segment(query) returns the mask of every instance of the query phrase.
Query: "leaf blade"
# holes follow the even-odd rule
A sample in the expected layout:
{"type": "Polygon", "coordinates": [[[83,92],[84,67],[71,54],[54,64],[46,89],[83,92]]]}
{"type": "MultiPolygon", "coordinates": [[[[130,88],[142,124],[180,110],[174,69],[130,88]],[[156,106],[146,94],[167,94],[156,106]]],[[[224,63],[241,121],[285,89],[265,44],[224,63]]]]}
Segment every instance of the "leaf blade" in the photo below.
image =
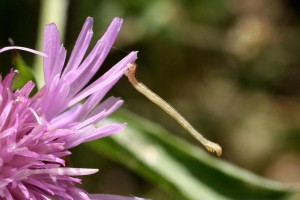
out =
{"type": "Polygon", "coordinates": [[[88,147],[104,154],[108,157],[127,166],[135,172],[166,189],[177,199],[187,199],[191,200],[208,199],[216,200],[229,199],[281,199],[291,193],[291,189],[284,185],[258,176],[252,173],[221,160],[210,155],[198,147],[190,144],[175,136],[156,124],[123,110],[116,115],[113,119],[115,121],[128,123],[128,127],[123,133],[101,140],[88,144],[88,147]]]}

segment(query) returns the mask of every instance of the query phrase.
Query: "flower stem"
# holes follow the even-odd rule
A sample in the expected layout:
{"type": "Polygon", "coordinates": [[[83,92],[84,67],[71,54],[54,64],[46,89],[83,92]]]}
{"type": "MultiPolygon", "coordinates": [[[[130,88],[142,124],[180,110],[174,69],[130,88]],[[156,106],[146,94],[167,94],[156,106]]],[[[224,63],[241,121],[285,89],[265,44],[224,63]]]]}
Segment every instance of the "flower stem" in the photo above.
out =
{"type": "MultiPolygon", "coordinates": [[[[45,0],[41,1],[39,24],[37,41],[36,46],[37,51],[42,51],[44,28],[45,24],[49,24],[50,23],[55,22],[59,28],[61,36],[64,36],[66,20],[67,18],[67,12],[69,1],[70,0],[45,0]]],[[[34,66],[33,70],[34,70],[35,77],[37,82],[37,86],[40,88],[44,83],[43,67],[42,62],[42,58],[40,57],[35,57],[34,66]]]]}

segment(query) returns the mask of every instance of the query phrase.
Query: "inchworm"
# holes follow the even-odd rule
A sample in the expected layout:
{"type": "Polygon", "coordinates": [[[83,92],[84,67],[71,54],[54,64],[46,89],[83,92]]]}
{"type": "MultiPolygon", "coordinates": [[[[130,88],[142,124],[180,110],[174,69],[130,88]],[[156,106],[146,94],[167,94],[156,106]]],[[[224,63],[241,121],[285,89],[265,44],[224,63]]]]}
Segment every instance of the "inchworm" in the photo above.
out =
{"type": "Polygon", "coordinates": [[[137,68],[136,64],[128,64],[128,69],[125,73],[125,74],[128,78],[129,82],[134,86],[134,88],[145,96],[151,101],[157,105],[172,117],[183,127],[195,138],[206,147],[206,149],[210,152],[216,153],[219,157],[222,153],[222,149],[220,145],[211,141],[207,139],[194,128],[193,127],[179,112],[159,96],[152,91],[147,87],[136,79],[136,68],[137,68]]]}

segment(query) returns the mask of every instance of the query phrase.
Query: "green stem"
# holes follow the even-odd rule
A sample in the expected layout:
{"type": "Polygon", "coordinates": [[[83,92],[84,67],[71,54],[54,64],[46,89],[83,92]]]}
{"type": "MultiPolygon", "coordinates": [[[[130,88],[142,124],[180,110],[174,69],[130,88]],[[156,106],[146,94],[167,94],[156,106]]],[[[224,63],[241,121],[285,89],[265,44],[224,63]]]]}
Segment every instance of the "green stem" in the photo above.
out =
{"type": "MultiPolygon", "coordinates": [[[[65,27],[67,18],[67,11],[69,3],[69,0],[43,0],[42,2],[41,0],[41,5],[40,9],[41,11],[38,32],[38,36],[36,45],[36,49],[40,51],[42,50],[43,40],[44,29],[45,25],[50,23],[55,22],[58,27],[58,30],[59,28],[62,39],[63,39],[65,31],[65,27]]],[[[38,88],[42,88],[41,87],[44,83],[42,61],[42,57],[36,55],[34,63],[34,68],[33,68],[37,83],[38,88]]]]}

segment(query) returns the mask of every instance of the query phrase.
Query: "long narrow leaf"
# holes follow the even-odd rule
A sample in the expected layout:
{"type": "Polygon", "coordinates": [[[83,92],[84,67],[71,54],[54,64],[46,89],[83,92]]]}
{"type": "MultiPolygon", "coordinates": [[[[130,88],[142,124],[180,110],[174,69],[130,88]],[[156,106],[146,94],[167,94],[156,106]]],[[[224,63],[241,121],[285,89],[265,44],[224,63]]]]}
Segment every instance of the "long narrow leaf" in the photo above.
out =
{"type": "Polygon", "coordinates": [[[123,132],[114,136],[88,144],[88,147],[102,154],[115,161],[120,162],[147,179],[169,191],[178,200],[199,200],[250,199],[281,199],[287,195],[292,193],[293,190],[284,185],[258,176],[215,157],[204,151],[199,147],[190,144],[170,133],[158,125],[124,110],[116,115],[113,120],[128,123],[128,128],[123,132]]]}

